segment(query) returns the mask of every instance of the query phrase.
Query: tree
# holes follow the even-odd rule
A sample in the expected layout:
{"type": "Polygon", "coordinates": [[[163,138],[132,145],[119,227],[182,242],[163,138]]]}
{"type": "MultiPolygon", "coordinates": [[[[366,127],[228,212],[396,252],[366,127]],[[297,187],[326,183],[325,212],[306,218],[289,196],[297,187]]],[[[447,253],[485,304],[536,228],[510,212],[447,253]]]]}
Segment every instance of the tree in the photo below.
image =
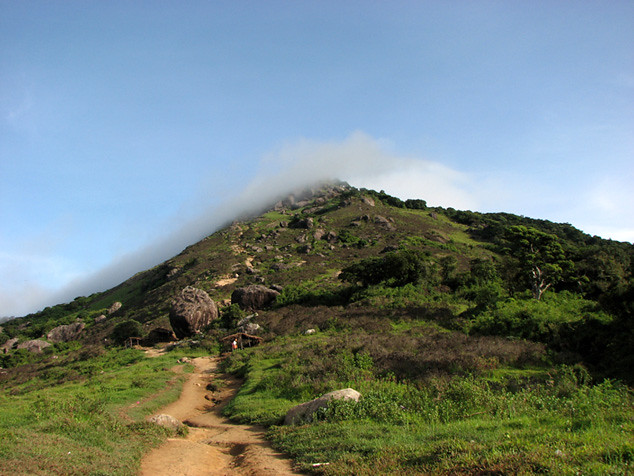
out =
{"type": "Polygon", "coordinates": [[[544,292],[557,282],[562,279],[563,274],[573,266],[572,262],[567,260],[563,249],[556,236],[538,230],[534,228],[521,225],[508,227],[505,236],[510,246],[509,253],[519,260],[519,269],[521,278],[528,284],[535,299],[540,300],[544,292]]]}
{"type": "Polygon", "coordinates": [[[468,277],[465,278],[465,285],[460,293],[475,304],[474,312],[480,312],[489,309],[493,309],[498,302],[502,300],[505,294],[501,278],[493,261],[481,258],[475,258],[470,261],[470,271],[468,277]]]}
{"type": "Polygon", "coordinates": [[[382,283],[392,286],[402,286],[409,283],[416,284],[424,280],[433,280],[436,271],[435,266],[430,260],[429,255],[415,250],[400,250],[394,252],[390,252],[381,257],[373,257],[361,260],[343,269],[340,275],[341,280],[353,283],[359,283],[365,287],[382,283]]]}
{"type": "Polygon", "coordinates": [[[456,257],[452,255],[448,255],[441,258],[439,262],[440,264],[440,273],[443,284],[449,284],[454,278],[458,263],[458,261],[456,257]]]}
{"type": "Polygon", "coordinates": [[[499,281],[500,278],[494,263],[490,260],[481,258],[475,258],[470,261],[470,282],[479,284],[484,282],[499,281]]]}

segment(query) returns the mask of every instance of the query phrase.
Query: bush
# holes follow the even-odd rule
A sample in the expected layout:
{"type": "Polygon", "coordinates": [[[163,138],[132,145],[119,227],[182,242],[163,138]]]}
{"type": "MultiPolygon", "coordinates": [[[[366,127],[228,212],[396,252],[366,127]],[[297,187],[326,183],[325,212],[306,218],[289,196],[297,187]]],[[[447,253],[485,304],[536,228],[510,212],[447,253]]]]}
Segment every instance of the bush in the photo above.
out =
{"type": "Polygon", "coordinates": [[[111,336],[112,340],[116,343],[122,345],[129,337],[142,337],[143,333],[143,329],[140,323],[132,319],[128,319],[116,325],[113,330],[111,336]]]}
{"type": "Polygon", "coordinates": [[[339,231],[337,237],[338,241],[345,244],[359,248],[365,248],[370,243],[366,240],[355,235],[348,229],[343,229],[339,231]]]}
{"type": "Polygon", "coordinates": [[[246,317],[246,312],[242,310],[238,304],[235,303],[222,309],[221,314],[220,322],[222,326],[228,328],[232,328],[236,326],[239,321],[246,317]]]}
{"type": "Polygon", "coordinates": [[[558,294],[552,294],[542,301],[531,299],[509,299],[478,315],[470,322],[470,332],[493,335],[511,336],[540,341],[548,344],[562,346],[562,331],[566,330],[572,323],[596,321],[606,323],[610,321],[611,317],[598,309],[598,304],[566,292],[558,294]]]}
{"type": "Polygon", "coordinates": [[[405,204],[406,208],[410,209],[425,210],[427,209],[427,205],[425,200],[417,199],[407,199],[406,201],[405,199],[405,204]]]}
{"type": "Polygon", "coordinates": [[[341,305],[346,304],[349,300],[353,290],[347,288],[328,286],[318,287],[317,283],[307,281],[296,285],[290,285],[286,286],[276,300],[275,306],[279,308],[293,304],[298,304],[312,306],[324,305],[329,306],[341,305]]]}
{"type": "Polygon", "coordinates": [[[339,279],[355,284],[360,283],[365,287],[382,283],[392,286],[403,286],[409,283],[417,284],[422,281],[434,282],[436,277],[436,267],[428,254],[415,250],[401,250],[387,253],[380,257],[373,257],[361,260],[343,269],[339,279]]]}
{"type": "Polygon", "coordinates": [[[26,349],[18,349],[7,354],[0,354],[0,367],[9,368],[16,367],[18,366],[35,362],[40,359],[40,355],[30,352],[26,349]]]}

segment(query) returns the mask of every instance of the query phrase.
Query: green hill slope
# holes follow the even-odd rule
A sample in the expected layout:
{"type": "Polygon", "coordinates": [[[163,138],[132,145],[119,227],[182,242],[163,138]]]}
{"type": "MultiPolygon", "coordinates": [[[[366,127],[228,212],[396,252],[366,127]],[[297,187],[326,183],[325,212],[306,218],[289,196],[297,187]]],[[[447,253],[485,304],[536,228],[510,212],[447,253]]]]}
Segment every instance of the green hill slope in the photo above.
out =
{"type": "MultiPolygon", "coordinates": [[[[26,371],[34,375],[57,367],[53,357],[68,362],[91,359],[86,348],[98,354],[120,341],[121,333],[146,334],[156,327],[169,328],[170,301],[187,285],[202,289],[220,306],[220,318],[197,337],[194,346],[215,352],[220,348],[219,339],[233,332],[247,312],[229,304],[234,290],[254,283],[282,289],[274,305],[257,311],[251,322],[259,324],[263,345],[234,353],[226,361],[227,369],[247,377],[245,387],[227,411],[235,418],[272,425],[271,437],[309,470],[329,474],[439,474],[622,473],[632,463],[632,401],[627,387],[605,377],[632,383],[634,246],[589,236],[571,226],[500,213],[490,214],[427,207],[423,200],[402,201],[383,193],[340,185],[322,187],[278,203],[262,215],[234,223],[184,250],[177,256],[108,290],[5,323],[0,341],[38,339],[57,326],[81,320],[86,326],[78,341],[56,344],[40,355],[14,349],[1,356],[6,388],[22,388],[26,371]],[[288,408],[332,390],[352,386],[365,395],[359,404],[332,404],[314,423],[295,427],[278,426],[288,408]],[[117,301],[123,305],[113,313],[106,311],[117,301]],[[332,463],[313,468],[315,461],[332,463]]],[[[57,380],[48,379],[46,385],[61,385],[65,380],[62,370],[57,380]]]]}

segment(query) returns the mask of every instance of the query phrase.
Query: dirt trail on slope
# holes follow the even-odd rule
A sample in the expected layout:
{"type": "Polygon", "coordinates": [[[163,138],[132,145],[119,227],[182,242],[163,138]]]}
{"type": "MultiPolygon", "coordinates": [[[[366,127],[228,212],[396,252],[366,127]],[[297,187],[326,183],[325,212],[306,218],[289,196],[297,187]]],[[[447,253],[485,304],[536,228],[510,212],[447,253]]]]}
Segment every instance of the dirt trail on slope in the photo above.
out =
{"type": "Polygon", "coordinates": [[[226,376],[221,377],[217,370],[218,358],[201,357],[192,360],[196,370],[185,385],[179,399],[158,412],[171,415],[189,426],[189,432],[186,438],[169,438],[164,444],[148,453],[142,460],[139,476],[203,476],[245,475],[254,476],[295,475],[303,473],[293,471],[290,460],[274,450],[265,438],[265,429],[261,427],[234,424],[221,414],[222,408],[233,398],[239,387],[239,382],[226,376]],[[217,392],[205,389],[212,380],[219,384],[217,392]]]}

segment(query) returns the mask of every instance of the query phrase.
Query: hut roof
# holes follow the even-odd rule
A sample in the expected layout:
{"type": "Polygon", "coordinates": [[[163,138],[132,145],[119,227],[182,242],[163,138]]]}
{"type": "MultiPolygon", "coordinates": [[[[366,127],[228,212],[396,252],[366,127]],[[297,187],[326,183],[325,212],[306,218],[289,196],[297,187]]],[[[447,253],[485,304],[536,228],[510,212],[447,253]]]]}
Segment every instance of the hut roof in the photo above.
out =
{"type": "Polygon", "coordinates": [[[241,337],[243,339],[249,339],[259,341],[257,342],[262,341],[262,338],[254,335],[250,335],[246,333],[236,333],[224,337],[220,340],[224,341],[233,339],[237,339],[241,337]]]}

